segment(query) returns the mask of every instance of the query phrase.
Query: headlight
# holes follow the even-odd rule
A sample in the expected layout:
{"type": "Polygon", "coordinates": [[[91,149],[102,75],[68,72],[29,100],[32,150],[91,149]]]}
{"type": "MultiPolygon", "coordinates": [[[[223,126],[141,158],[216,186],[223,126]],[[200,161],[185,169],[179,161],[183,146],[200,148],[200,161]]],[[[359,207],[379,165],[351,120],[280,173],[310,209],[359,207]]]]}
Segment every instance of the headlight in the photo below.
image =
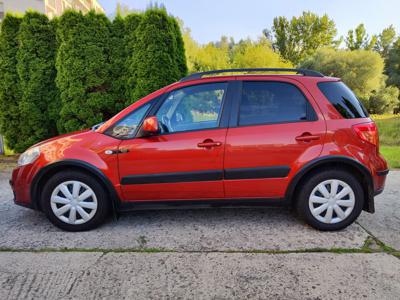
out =
{"type": "Polygon", "coordinates": [[[29,149],[22,154],[21,155],[18,160],[18,164],[19,166],[23,166],[29,164],[33,162],[38,158],[40,154],[40,150],[39,147],[35,147],[29,149]]]}

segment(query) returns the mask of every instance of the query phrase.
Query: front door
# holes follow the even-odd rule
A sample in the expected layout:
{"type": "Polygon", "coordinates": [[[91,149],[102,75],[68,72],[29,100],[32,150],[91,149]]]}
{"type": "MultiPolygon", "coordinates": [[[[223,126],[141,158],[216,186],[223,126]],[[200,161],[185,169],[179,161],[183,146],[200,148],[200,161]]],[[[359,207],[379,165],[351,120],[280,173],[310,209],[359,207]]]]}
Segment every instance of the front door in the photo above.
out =
{"type": "Polygon", "coordinates": [[[289,175],[294,173],[306,162],[318,157],[322,150],[323,140],[325,133],[325,123],[308,91],[294,80],[288,79],[274,79],[272,76],[270,81],[242,81],[242,93],[233,108],[233,119],[227,134],[226,144],[225,169],[225,190],[227,198],[283,198],[289,182],[289,175]]]}
{"type": "Polygon", "coordinates": [[[120,145],[119,164],[121,187],[125,201],[156,200],[212,199],[224,197],[223,184],[223,159],[227,127],[221,122],[224,103],[226,102],[227,82],[189,86],[171,91],[164,101],[155,112],[150,114],[157,116],[161,130],[160,134],[156,136],[130,139],[122,141],[120,145]]]}

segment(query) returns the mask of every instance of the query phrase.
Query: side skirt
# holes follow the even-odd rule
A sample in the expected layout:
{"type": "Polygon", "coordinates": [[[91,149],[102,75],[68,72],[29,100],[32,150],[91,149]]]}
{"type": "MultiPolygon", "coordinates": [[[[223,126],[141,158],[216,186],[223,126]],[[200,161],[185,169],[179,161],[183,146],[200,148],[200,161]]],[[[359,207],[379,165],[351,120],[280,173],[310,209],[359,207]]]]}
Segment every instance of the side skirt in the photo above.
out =
{"type": "Polygon", "coordinates": [[[253,199],[213,199],[191,200],[171,200],[157,201],[145,200],[125,201],[121,201],[117,209],[120,212],[125,212],[143,210],[153,210],[176,209],[185,209],[208,208],[230,208],[234,207],[251,208],[255,208],[277,206],[289,206],[291,202],[283,198],[261,198],[253,199]]]}

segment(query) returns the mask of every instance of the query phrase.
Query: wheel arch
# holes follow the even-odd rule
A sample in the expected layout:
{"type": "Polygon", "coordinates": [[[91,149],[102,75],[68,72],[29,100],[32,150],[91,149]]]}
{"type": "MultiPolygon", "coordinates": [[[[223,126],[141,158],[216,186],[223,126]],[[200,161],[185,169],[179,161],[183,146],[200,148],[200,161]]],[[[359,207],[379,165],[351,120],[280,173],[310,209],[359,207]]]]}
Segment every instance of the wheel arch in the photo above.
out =
{"type": "Polygon", "coordinates": [[[311,173],[323,168],[335,167],[345,169],[350,171],[360,179],[364,192],[364,201],[365,199],[363,210],[372,213],[375,211],[374,204],[374,197],[373,178],[368,168],[358,161],[352,158],[344,156],[326,156],[324,157],[320,157],[309,162],[298,171],[289,184],[286,192],[285,197],[288,202],[293,204],[297,189],[301,184],[302,180],[306,179],[311,173]]]}
{"type": "Polygon", "coordinates": [[[117,211],[116,208],[120,200],[118,195],[114,187],[111,182],[101,170],[91,164],[84,161],[72,159],[68,159],[66,160],[61,160],[50,164],[41,169],[35,176],[32,181],[30,192],[33,206],[33,208],[38,210],[42,210],[40,203],[41,196],[44,185],[51,176],[59,172],[67,170],[74,170],[86,173],[96,178],[106,191],[107,192],[112,205],[113,213],[115,217],[117,211]]]}

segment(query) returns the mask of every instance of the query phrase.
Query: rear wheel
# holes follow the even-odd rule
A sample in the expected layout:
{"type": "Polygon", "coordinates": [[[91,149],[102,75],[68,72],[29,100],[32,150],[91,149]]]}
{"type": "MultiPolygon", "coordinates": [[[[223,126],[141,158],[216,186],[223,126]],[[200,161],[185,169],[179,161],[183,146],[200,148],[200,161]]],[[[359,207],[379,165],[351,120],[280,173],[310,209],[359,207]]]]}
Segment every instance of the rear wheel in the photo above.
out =
{"type": "Polygon", "coordinates": [[[45,213],[51,222],[59,228],[69,231],[82,231],[91,229],[96,227],[105,220],[109,210],[108,200],[106,196],[106,192],[98,181],[87,174],[75,171],[68,171],[66,172],[58,173],[49,179],[44,187],[42,195],[42,206],[45,213]]]}
{"type": "Polygon", "coordinates": [[[297,210],[299,214],[308,224],[317,229],[326,231],[343,229],[355,221],[362,211],[364,200],[364,195],[362,187],[357,177],[346,171],[342,170],[324,170],[309,176],[299,188],[297,198],[297,210]]]}

